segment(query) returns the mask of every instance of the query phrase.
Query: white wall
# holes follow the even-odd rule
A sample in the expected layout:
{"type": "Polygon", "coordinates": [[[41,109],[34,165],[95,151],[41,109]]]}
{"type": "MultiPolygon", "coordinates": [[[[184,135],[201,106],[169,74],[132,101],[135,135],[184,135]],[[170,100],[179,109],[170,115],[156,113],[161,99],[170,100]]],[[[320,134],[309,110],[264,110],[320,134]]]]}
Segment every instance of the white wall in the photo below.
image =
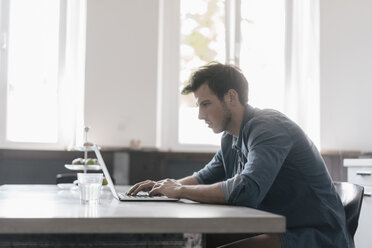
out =
{"type": "Polygon", "coordinates": [[[321,97],[321,146],[323,150],[353,150],[372,151],[372,146],[372,27],[372,1],[368,0],[320,0],[320,75],[321,97]]]}
{"type": "Polygon", "coordinates": [[[154,146],[156,130],[155,124],[156,116],[156,97],[158,20],[158,1],[136,0],[87,0],[86,68],[85,113],[85,124],[91,127],[88,139],[100,145],[113,146],[128,146],[131,139],[140,139],[143,146],[154,146]]]}
{"type": "MultiPolygon", "coordinates": [[[[130,139],[140,139],[143,147],[155,147],[156,121],[156,93],[158,33],[158,1],[136,0],[89,0],[87,4],[87,46],[85,118],[87,124],[91,126],[90,140],[102,145],[113,146],[128,146],[130,139]]],[[[372,0],[320,0],[320,33],[321,127],[321,150],[372,150],[372,69],[372,0]]]]}

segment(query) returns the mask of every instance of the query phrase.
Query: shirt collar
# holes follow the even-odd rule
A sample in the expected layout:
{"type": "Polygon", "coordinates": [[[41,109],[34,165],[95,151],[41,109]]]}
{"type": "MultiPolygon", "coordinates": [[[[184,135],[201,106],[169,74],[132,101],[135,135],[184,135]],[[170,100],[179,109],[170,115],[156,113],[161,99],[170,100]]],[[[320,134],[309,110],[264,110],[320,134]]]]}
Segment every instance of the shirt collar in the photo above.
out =
{"type": "Polygon", "coordinates": [[[254,108],[248,104],[245,106],[243,118],[242,122],[240,126],[240,129],[238,137],[233,137],[232,148],[239,151],[241,150],[242,136],[242,131],[245,125],[244,124],[250,120],[253,116],[254,112],[254,108]]]}

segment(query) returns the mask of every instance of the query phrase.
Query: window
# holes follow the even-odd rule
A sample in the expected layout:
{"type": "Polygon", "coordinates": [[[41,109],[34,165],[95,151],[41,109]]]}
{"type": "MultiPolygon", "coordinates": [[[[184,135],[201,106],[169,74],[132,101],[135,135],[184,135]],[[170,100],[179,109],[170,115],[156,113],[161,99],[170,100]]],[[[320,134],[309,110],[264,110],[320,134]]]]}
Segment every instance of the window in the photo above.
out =
{"type": "MultiPolygon", "coordinates": [[[[211,61],[225,61],[225,19],[224,2],[220,0],[218,1],[202,0],[189,0],[187,1],[181,1],[181,34],[180,57],[180,87],[179,91],[181,91],[193,70],[211,61]]],[[[184,144],[219,144],[221,135],[217,135],[209,128],[205,125],[203,121],[198,120],[198,110],[195,106],[195,101],[192,94],[186,96],[180,95],[181,99],[179,109],[179,130],[178,134],[179,143],[184,144]]]]}
{"type": "Polygon", "coordinates": [[[7,81],[6,138],[8,141],[27,142],[54,143],[58,141],[58,122],[57,117],[58,97],[59,63],[59,46],[60,34],[59,30],[60,18],[60,4],[58,0],[47,1],[41,0],[30,1],[24,0],[14,0],[9,2],[9,31],[7,37],[7,81]]]}
{"type": "Polygon", "coordinates": [[[1,62],[0,66],[1,76],[1,85],[0,92],[1,96],[0,125],[0,146],[8,148],[16,147],[29,148],[62,148],[73,143],[77,111],[73,110],[70,101],[79,106],[79,102],[71,100],[79,90],[78,81],[71,81],[78,76],[72,76],[71,65],[66,63],[71,60],[72,52],[68,50],[78,45],[71,33],[77,30],[71,30],[72,25],[82,25],[76,13],[82,12],[84,4],[82,1],[75,3],[71,1],[51,0],[13,0],[9,1],[3,0],[1,4],[1,62]]]}
{"type": "Polygon", "coordinates": [[[161,147],[179,150],[210,151],[218,149],[220,142],[220,137],[207,128],[203,121],[198,120],[198,110],[194,104],[193,94],[186,96],[179,95],[192,70],[213,60],[223,63],[232,63],[241,68],[249,83],[249,104],[255,107],[276,109],[286,114],[301,126],[319,146],[319,103],[318,56],[317,37],[318,4],[313,1],[306,1],[302,2],[281,0],[181,0],[170,3],[164,1],[164,16],[170,15],[173,19],[163,20],[163,41],[163,64],[167,65],[167,70],[162,70],[163,87],[168,97],[163,106],[179,102],[178,107],[163,108],[163,112],[171,112],[161,116],[168,121],[163,129],[163,141],[161,147]],[[179,96],[178,101],[173,98],[174,93],[179,96]],[[173,82],[179,82],[176,88],[173,82]],[[167,39],[174,43],[166,43],[167,39]]]}
{"type": "MultiPolygon", "coordinates": [[[[223,63],[227,61],[240,67],[247,78],[250,86],[249,103],[256,107],[265,108],[273,108],[283,111],[284,98],[284,37],[285,17],[284,12],[285,0],[268,0],[264,1],[250,0],[235,1],[209,0],[197,1],[181,0],[181,34],[180,57],[180,89],[188,78],[192,70],[213,60],[223,63]]],[[[196,144],[219,145],[220,141],[220,135],[216,135],[201,121],[197,119],[198,109],[192,106],[193,96],[181,96],[179,111],[179,144],[196,144]]]]}
{"type": "Polygon", "coordinates": [[[260,108],[271,108],[284,112],[285,82],[284,84],[285,60],[285,0],[241,0],[241,19],[240,23],[241,31],[241,35],[239,65],[247,79],[249,83],[249,102],[252,106],[260,108]]]}

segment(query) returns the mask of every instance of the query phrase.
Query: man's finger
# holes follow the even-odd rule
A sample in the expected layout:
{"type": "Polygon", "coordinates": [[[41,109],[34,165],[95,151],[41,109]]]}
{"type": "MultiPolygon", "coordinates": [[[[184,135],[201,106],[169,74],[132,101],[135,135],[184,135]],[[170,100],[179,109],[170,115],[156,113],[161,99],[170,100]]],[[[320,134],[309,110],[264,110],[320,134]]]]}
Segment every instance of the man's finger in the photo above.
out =
{"type": "Polygon", "coordinates": [[[141,185],[147,185],[153,181],[147,180],[142,182],[137,183],[133,186],[131,187],[127,193],[129,195],[134,195],[138,193],[141,189],[139,189],[143,186],[141,185]]]}
{"type": "Polygon", "coordinates": [[[149,195],[150,197],[153,196],[161,195],[160,191],[160,187],[156,187],[158,188],[153,188],[150,192],[149,190],[149,195]]]}
{"type": "Polygon", "coordinates": [[[141,184],[134,190],[129,194],[134,195],[136,195],[138,192],[143,191],[147,189],[149,189],[153,188],[155,182],[151,181],[147,181],[141,184]]]}
{"type": "Polygon", "coordinates": [[[157,182],[153,185],[153,189],[156,188],[160,187],[162,184],[160,180],[159,182],[157,182]]]}
{"type": "Polygon", "coordinates": [[[126,193],[129,194],[130,194],[137,189],[140,183],[138,183],[134,185],[129,189],[130,190],[126,193]]]}
{"type": "Polygon", "coordinates": [[[144,183],[147,183],[148,181],[149,180],[145,181],[139,182],[134,185],[129,189],[128,194],[130,194],[135,191],[138,187],[144,183]]]}

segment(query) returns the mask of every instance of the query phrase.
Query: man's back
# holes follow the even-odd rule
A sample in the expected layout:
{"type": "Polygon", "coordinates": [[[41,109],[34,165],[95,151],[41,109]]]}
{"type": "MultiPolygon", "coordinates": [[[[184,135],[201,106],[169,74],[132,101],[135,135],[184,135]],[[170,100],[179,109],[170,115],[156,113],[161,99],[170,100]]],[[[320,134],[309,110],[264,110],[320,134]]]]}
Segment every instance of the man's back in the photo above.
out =
{"type": "MultiPolygon", "coordinates": [[[[347,230],[343,207],[334,187],[321,155],[313,144],[299,127],[295,123],[279,112],[272,110],[264,110],[254,109],[248,106],[243,121],[240,136],[236,139],[226,133],[222,139],[222,145],[221,156],[226,178],[225,196],[230,204],[248,206],[280,214],[286,216],[287,222],[287,232],[281,235],[283,247],[354,247],[353,242],[347,230]],[[244,165],[242,172],[238,175],[236,166],[238,160],[242,161],[244,165]]],[[[210,166],[198,174],[202,181],[206,181],[207,173],[202,173],[208,171],[209,175],[213,174],[210,166]]]]}

